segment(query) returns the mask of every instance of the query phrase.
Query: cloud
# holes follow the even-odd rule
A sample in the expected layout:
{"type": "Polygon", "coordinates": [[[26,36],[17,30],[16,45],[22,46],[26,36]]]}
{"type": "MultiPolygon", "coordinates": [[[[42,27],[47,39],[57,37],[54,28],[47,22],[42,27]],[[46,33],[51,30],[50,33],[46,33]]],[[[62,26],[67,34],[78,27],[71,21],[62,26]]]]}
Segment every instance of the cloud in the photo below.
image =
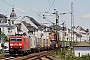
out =
{"type": "Polygon", "coordinates": [[[87,18],[85,19],[90,18],[90,14],[85,14],[87,15],[83,15],[82,18],[87,18]]]}
{"type": "Polygon", "coordinates": [[[4,14],[5,13],[0,11],[0,14],[4,14]]]}
{"type": "Polygon", "coordinates": [[[27,11],[21,8],[15,8],[15,12],[24,12],[27,11]]]}
{"type": "Polygon", "coordinates": [[[0,10],[0,14],[5,14],[5,12],[0,10]]]}

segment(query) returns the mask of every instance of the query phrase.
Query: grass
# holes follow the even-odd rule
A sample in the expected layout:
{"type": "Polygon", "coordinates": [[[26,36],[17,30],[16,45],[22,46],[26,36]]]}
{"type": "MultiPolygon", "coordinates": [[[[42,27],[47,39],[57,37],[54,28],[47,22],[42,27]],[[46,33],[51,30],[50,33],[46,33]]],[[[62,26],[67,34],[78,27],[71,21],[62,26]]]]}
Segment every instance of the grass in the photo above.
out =
{"type": "Polygon", "coordinates": [[[65,60],[69,54],[70,53],[69,48],[65,48],[64,52],[61,47],[61,49],[59,48],[56,53],[55,51],[54,54],[53,54],[55,58],[62,60],[65,60]]]}
{"type": "Polygon", "coordinates": [[[62,51],[62,49],[58,49],[57,54],[55,51],[53,54],[54,57],[60,60],[90,60],[90,55],[88,55],[90,54],[79,57],[75,57],[75,55],[74,54],[70,54],[69,48],[66,48],[65,51],[62,51]],[[64,55],[64,53],[65,53],[65,54],[64,55]]]}
{"type": "Polygon", "coordinates": [[[6,55],[4,53],[0,53],[0,58],[4,57],[6,55]]]}

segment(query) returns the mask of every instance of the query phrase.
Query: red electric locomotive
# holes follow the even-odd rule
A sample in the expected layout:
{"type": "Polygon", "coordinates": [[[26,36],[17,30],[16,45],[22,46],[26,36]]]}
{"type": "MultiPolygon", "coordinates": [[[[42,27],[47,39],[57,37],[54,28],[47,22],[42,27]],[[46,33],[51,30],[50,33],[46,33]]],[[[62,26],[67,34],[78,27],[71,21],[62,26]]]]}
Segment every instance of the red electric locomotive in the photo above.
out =
{"type": "Polygon", "coordinates": [[[27,37],[23,35],[21,36],[10,36],[9,47],[9,53],[10,55],[15,54],[23,54],[31,52],[30,51],[30,37],[27,37]]]}

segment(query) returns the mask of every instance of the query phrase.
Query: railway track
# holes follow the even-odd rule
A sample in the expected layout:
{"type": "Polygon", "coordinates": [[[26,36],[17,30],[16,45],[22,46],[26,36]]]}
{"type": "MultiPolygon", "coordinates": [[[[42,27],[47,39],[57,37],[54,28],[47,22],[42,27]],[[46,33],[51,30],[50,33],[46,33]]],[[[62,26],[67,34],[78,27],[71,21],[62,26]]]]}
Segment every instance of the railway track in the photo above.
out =
{"type": "MultiPolygon", "coordinates": [[[[53,52],[53,50],[49,50],[51,51],[44,51],[37,53],[31,54],[27,56],[25,56],[23,60],[26,60],[24,59],[29,60],[27,59],[36,60],[42,60],[42,57],[46,57],[45,58],[48,56],[51,56],[53,52]]],[[[50,57],[49,59],[51,60],[50,57]]],[[[47,57],[47,59],[48,59],[48,58],[47,57]]]]}
{"type": "Polygon", "coordinates": [[[51,56],[53,52],[53,50],[48,50],[50,51],[44,51],[36,53],[32,53],[24,56],[14,55],[15,56],[5,55],[5,56],[0,58],[0,60],[54,60],[52,58],[48,58],[48,56],[51,56]]]}

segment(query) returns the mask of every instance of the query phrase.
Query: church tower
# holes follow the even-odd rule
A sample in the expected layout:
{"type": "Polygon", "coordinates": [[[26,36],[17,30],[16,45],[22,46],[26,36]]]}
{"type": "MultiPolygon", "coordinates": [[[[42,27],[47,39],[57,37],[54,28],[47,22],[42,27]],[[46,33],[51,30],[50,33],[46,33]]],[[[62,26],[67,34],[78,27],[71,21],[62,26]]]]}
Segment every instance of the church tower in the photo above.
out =
{"type": "Polygon", "coordinates": [[[10,19],[11,25],[14,25],[14,21],[15,21],[17,16],[16,15],[14,11],[14,7],[13,6],[12,11],[10,15],[10,19]]]}

